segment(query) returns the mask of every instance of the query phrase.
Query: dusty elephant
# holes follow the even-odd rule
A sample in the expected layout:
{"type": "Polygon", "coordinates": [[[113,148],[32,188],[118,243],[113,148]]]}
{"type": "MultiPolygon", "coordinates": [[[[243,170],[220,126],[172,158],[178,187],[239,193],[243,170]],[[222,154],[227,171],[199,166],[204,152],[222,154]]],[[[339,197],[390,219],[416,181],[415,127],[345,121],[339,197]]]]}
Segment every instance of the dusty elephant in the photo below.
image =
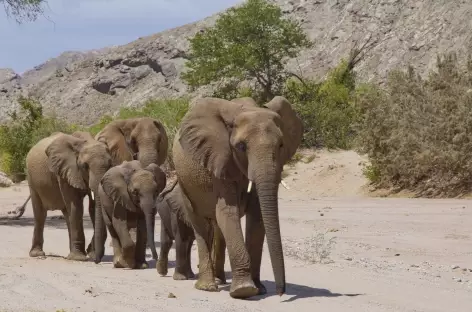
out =
{"type": "Polygon", "coordinates": [[[193,229],[185,214],[184,205],[191,205],[182,193],[176,179],[166,187],[156,200],[156,210],[160,217],[161,221],[160,243],[161,243],[159,259],[156,265],[157,271],[161,276],[165,276],[168,271],[168,254],[172,246],[174,239],[176,244],[176,264],[173,276],[173,280],[184,280],[195,277],[191,267],[191,250],[195,237],[193,229]]]}
{"type": "Polygon", "coordinates": [[[227,245],[232,271],[233,278],[229,294],[235,298],[245,298],[267,292],[260,280],[260,270],[263,242],[266,234],[275,279],[276,291],[280,295],[285,292],[285,271],[278,213],[278,191],[283,166],[295,153],[301,141],[303,129],[301,121],[296,115],[288,101],[282,97],[276,97],[262,107],[257,107],[249,101],[230,101],[214,98],[203,98],[196,101],[184,117],[173,144],[173,157],[180,186],[192,204],[191,209],[185,209],[194,229],[198,247],[199,261],[199,277],[195,287],[200,290],[217,291],[211,259],[211,220],[215,220],[221,229],[227,245]],[[244,240],[240,220],[246,214],[246,243],[244,240]]]}
{"type": "Polygon", "coordinates": [[[146,240],[154,240],[155,206],[156,198],[166,185],[166,175],[156,164],[152,163],[144,168],[138,160],[124,161],[121,165],[113,167],[107,171],[100,182],[99,195],[103,210],[103,218],[112,238],[114,253],[113,262],[115,267],[142,268],[147,268],[148,264],[145,260],[146,240]]]}
{"type": "MultiPolygon", "coordinates": [[[[168,150],[168,137],[165,128],[159,120],[147,117],[141,117],[137,118],[121,119],[113,121],[104,127],[95,137],[95,139],[106,144],[110,151],[112,157],[113,167],[119,165],[124,161],[139,160],[144,168],[152,163],[161,165],[166,161],[168,150]]],[[[98,251],[97,255],[103,254],[105,240],[97,235],[95,244],[98,251]],[[103,242],[102,246],[99,242],[103,242]]],[[[96,227],[103,227],[102,222],[101,210],[96,210],[96,227]]],[[[153,258],[157,260],[157,254],[153,239],[149,244],[153,258]]],[[[95,259],[95,263],[101,262],[101,257],[95,259]]]]}
{"type": "MultiPolygon", "coordinates": [[[[99,181],[105,173],[111,166],[111,157],[106,145],[95,140],[86,132],[76,132],[71,135],[62,133],[55,133],[48,137],[41,140],[31,148],[26,157],[27,176],[35,221],[32,245],[29,255],[33,257],[44,256],[43,245],[44,241],[43,236],[45,220],[48,210],[61,210],[67,223],[70,243],[70,252],[67,258],[71,260],[85,261],[87,258],[85,254],[85,239],[83,225],[83,201],[85,194],[90,196],[89,212],[93,223],[95,223],[95,204],[99,210],[101,204],[93,202],[93,194],[97,194],[99,181]]],[[[94,245],[92,239],[87,250],[89,257],[94,257],[94,245]]],[[[106,230],[100,234],[106,237],[106,230]]]]}

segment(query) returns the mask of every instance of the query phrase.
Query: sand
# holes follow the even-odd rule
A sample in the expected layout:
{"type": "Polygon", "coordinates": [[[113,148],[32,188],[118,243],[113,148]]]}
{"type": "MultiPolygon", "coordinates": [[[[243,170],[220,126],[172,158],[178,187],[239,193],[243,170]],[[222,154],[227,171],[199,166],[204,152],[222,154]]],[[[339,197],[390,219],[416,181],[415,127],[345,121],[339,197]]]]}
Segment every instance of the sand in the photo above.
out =
{"type": "MultiPolygon", "coordinates": [[[[273,274],[266,244],[264,250],[261,277],[268,290],[268,295],[245,300],[232,299],[228,292],[229,285],[223,286],[217,294],[194,289],[195,280],[177,281],[172,280],[175,250],[169,254],[171,267],[167,277],[161,277],[156,273],[154,260],[149,261],[151,268],[144,270],[113,269],[111,262],[112,249],[106,241],[106,257],[102,263],[68,261],[61,257],[68,255],[68,236],[64,220],[54,219],[60,212],[49,213],[44,235],[44,250],[49,256],[44,259],[36,259],[28,257],[33,231],[33,216],[30,203],[20,221],[0,220],[0,311],[191,311],[340,311],[379,312],[383,311],[460,312],[470,311],[472,303],[472,206],[468,200],[442,199],[372,198],[366,197],[363,188],[366,181],[362,176],[360,163],[365,160],[353,152],[319,152],[311,162],[297,164],[294,168],[288,169],[285,180],[290,190],[280,187],[280,216],[285,256],[287,292],[282,298],[274,294],[273,274]],[[171,292],[176,298],[169,298],[171,292]]],[[[18,206],[28,195],[27,186],[21,185],[0,190],[0,216],[18,206]]],[[[85,232],[88,245],[93,232],[87,211],[85,217],[85,232]]],[[[194,244],[192,267],[197,272],[197,252],[194,244]]],[[[156,220],[156,240],[159,249],[159,220],[156,220]]],[[[227,258],[226,269],[230,278],[230,266],[227,258]]]]}

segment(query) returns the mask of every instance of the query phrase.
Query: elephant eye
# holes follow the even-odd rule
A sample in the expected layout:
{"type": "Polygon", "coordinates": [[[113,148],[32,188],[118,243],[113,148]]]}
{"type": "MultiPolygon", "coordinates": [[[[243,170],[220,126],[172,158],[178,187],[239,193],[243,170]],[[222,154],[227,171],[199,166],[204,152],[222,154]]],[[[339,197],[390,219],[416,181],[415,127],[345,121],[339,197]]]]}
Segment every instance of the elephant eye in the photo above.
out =
{"type": "Polygon", "coordinates": [[[280,143],[279,148],[283,148],[284,144],[282,143],[284,142],[280,143]]]}
{"type": "Polygon", "coordinates": [[[238,142],[236,145],[236,148],[242,152],[245,152],[247,149],[246,143],[241,141],[242,142],[238,142]]]}

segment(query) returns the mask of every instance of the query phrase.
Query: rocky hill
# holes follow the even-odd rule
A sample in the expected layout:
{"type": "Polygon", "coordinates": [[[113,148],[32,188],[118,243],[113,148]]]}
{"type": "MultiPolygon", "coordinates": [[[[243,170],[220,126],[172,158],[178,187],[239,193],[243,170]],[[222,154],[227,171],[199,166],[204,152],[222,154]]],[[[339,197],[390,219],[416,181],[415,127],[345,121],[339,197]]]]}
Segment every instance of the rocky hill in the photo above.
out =
{"type": "MultiPolygon", "coordinates": [[[[410,63],[421,73],[426,73],[435,63],[437,53],[452,51],[464,52],[471,48],[472,25],[469,20],[472,15],[472,2],[461,0],[331,0],[271,0],[282,6],[284,13],[299,20],[310,37],[315,43],[314,47],[303,52],[297,59],[290,62],[291,69],[307,77],[321,77],[342,58],[346,56],[356,40],[363,40],[370,35],[379,42],[356,68],[361,79],[382,82],[390,69],[410,63]]],[[[0,120],[5,119],[7,111],[15,107],[15,98],[20,94],[37,96],[45,106],[46,111],[65,117],[71,121],[87,125],[97,121],[103,113],[114,113],[121,106],[140,106],[147,98],[180,96],[187,92],[187,88],[180,78],[180,74],[184,69],[188,47],[188,37],[214,23],[216,15],[200,21],[139,39],[126,45],[85,52],[66,52],[28,71],[21,76],[8,69],[0,69],[0,120]]]]}

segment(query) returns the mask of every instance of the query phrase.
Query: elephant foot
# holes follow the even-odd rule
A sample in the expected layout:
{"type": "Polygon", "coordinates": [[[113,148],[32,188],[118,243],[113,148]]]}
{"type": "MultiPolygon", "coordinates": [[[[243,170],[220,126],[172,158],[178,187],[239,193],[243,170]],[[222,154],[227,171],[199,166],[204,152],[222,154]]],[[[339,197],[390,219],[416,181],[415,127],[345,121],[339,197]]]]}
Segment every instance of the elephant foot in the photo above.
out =
{"type": "Polygon", "coordinates": [[[175,271],[173,275],[173,279],[176,280],[187,280],[188,278],[189,277],[185,275],[187,274],[183,274],[179,272],[175,271]]]}
{"type": "Polygon", "coordinates": [[[190,269],[187,273],[187,278],[190,279],[194,279],[195,277],[195,276],[194,272],[190,269]]]}
{"type": "Polygon", "coordinates": [[[87,261],[87,256],[83,253],[76,251],[72,251],[74,252],[70,252],[66,259],[68,260],[79,261],[87,261]]]}
{"type": "Polygon", "coordinates": [[[226,283],[226,279],[222,279],[218,277],[216,277],[215,280],[216,285],[225,285],[226,283]]]}
{"type": "Polygon", "coordinates": [[[90,259],[95,259],[95,253],[92,249],[91,251],[87,251],[87,257],[90,259]]]}
{"type": "Polygon", "coordinates": [[[230,296],[233,298],[240,299],[244,299],[258,295],[259,291],[259,290],[255,285],[252,279],[244,279],[240,282],[234,279],[231,285],[230,292],[230,296]]]}
{"type": "Polygon", "coordinates": [[[259,281],[261,280],[254,280],[254,283],[255,285],[258,289],[259,290],[258,295],[265,295],[267,292],[266,287],[259,281]]]}
{"type": "Polygon", "coordinates": [[[114,268],[125,268],[126,266],[126,265],[121,257],[121,256],[116,257],[116,255],[113,260],[113,264],[114,268]]]}
{"type": "Polygon", "coordinates": [[[45,256],[45,252],[42,249],[38,248],[34,248],[30,250],[29,255],[31,257],[43,257],[45,256]]]}
{"type": "Polygon", "coordinates": [[[146,261],[142,263],[137,263],[136,268],[139,269],[145,269],[149,268],[149,265],[146,261]]]}
{"type": "Polygon", "coordinates": [[[215,282],[214,281],[210,281],[204,280],[199,279],[196,283],[195,286],[196,289],[206,291],[213,292],[217,292],[218,290],[218,288],[215,282]]]}
{"type": "Polygon", "coordinates": [[[167,260],[163,260],[162,258],[158,260],[156,264],[156,268],[159,275],[164,276],[166,276],[168,272],[167,264],[167,260]]]}

